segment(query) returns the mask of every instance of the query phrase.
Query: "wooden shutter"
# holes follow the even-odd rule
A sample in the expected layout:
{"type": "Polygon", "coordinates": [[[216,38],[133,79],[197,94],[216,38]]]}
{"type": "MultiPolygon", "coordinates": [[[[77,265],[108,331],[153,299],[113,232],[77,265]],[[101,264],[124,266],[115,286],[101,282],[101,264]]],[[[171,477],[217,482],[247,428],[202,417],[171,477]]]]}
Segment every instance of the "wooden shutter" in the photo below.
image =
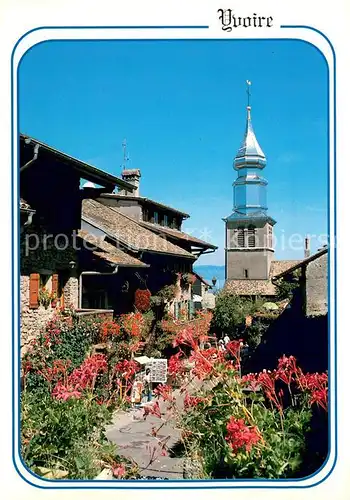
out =
{"type": "Polygon", "coordinates": [[[29,307],[33,309],[38,308],[39,306],[39,293],[40,275],[36,273],[32,273],[31,275],[30,273],[29,294],[29,307]]]}
{"type": "Polygon", "coordinates": [[[51,290],[52,294],[55,294],[56,298],[52,301],[51,305],[53,308],[56,307],[58,296],[58,274],[54,274],[52,275],[52,279],[51,290]]]}

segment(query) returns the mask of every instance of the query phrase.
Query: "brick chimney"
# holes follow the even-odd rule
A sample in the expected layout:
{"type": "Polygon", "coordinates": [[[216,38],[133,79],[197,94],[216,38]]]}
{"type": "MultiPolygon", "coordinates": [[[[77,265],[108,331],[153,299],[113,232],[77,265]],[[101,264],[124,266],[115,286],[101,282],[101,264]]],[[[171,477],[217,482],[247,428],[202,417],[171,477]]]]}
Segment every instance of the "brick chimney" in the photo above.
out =
{"type": "Polygon", "coordinates": [[[310,257],[310,240],[308,236],[306,238],[305,236],[304,251],[304,257],[305,259],[309,257],[310,257]]]}
{"type": "Polygon", "coordinates": [[[137,187],[136,188],[132,193],[126,191],[122,189],[119,193],[119,194],[138,197],[139,195],[140,197],[140,191],[139,187],[140,185],[141,171],[138,169],[126,169],[122,171],[122,179],[137,187]]]}

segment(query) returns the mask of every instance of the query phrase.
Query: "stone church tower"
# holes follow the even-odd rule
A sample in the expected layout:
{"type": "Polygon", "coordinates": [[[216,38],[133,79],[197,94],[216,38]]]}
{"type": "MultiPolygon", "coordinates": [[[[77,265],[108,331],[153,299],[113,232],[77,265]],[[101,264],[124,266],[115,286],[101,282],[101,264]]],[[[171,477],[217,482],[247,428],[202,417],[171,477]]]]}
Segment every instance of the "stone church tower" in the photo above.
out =
{"type": "Polygon", "coordinates": [[[243,141],[232,164],[237,173],[237,177],[233,184],[234,200],[232,214],[225,219],[226,238],[225,253],[226,280],[268,280],[270,276],[270,268],[274,253],[273,244],[273,227],[276,222],[267,213],[267,182],[263,175],[263,171],[266,166],[267,161],[254,133],[251,118],[251,107],[249,103],[250,94],[249,89],[250,82],[248,82],[248,99],[246,129],[243,141]]]}

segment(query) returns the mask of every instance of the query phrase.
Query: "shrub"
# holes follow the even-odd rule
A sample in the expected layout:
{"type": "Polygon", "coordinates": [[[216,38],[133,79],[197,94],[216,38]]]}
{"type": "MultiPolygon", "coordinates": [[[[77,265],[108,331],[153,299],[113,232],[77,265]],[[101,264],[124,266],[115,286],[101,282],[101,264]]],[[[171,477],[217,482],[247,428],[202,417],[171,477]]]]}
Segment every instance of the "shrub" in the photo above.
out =
{"type": "Polygon", "coordinates": [[[245,327],[245,318],[249,315],[251,315],[258,310],[261,304],[261,301],[253,301],[250,299],[245,299],[237,296],[220,293],[217,297],[212,323],[212,330],[216,332],[219,336],[227,334],[232,338],[240,338],[242,334],[242,331],[245,327]]]}
{"type": "Polygon", "coordinates": [[[110,421],[110,413],[104,405],[99,405],[92,399],[85,398],[79,399],[70,399],[66,401],[59,401],[51,397],[48,393],[38,398],[35,393],[25,391],[21,397],[21,425],[22,443],[21,452],[24,461],[29,468],[34,469],[38,467],[61,468],[69,470],[70,476],[74,477],[79,461],[85,458],[76,454],[77,448],[91,445],[96,440],[100,440],[99,429],[110,421]]]}
{"type": "Polygon", "coordinates": [[[299,272],[296,271],[290,275],[281,278],[277,280],[273,283],[276,285],[277,292],[277,296],[278,300],[291,299],[295,290],[299,287],[300,276],[299,272]]]}
{"type": "MultiPolygon", "coordinates": [[[[132,350],[139,342],[143,323],[137,314],[122,317],[122,329],[116,322],[103,322],[102,326],[100,320],[79,321],[72,315],[58,314],[47,326],[46,330],[35,339],[22,361],[24,385],[21,397],[21,450],[24,461],[33,471],[48,477],[66,477],[80,479],[92,478],[100,472],[108,444],[102,435],[102,431],[110,419],[110,411],[117,402],[124,406],[127,400],[127,391],[120,395],[120,388],[131,385],[130,379],[136,368],[130,360],[132,350]],[[92,343],[99,339],[101,332],[108,341],[104,354],[100,353],[91,354],[92,343]],[[118,355],[125,360],[123,366],[118,365],[118,355]],[[122,342],[116,342],[116,337],[123,338],[122,342]]],[[[118,464],[109,456],[109,466],[116,468],[118,464]]]]}

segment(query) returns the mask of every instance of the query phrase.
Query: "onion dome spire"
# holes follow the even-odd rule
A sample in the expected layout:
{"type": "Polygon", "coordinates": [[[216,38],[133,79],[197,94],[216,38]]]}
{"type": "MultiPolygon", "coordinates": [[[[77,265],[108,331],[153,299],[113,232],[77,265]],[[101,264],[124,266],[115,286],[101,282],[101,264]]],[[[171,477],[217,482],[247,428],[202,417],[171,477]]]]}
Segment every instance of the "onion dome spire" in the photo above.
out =
{"type": "Polygon", "coordinates": [[[266,164],[266,158],[256,138],[253,128],[251,120],[250,91],[251,82],[247,79],[247,93],[248,99],[246,128],[244,138],[234,160],[234,168],[237,170],[248,167],[260,168],[264,168],[266,164]]]}

